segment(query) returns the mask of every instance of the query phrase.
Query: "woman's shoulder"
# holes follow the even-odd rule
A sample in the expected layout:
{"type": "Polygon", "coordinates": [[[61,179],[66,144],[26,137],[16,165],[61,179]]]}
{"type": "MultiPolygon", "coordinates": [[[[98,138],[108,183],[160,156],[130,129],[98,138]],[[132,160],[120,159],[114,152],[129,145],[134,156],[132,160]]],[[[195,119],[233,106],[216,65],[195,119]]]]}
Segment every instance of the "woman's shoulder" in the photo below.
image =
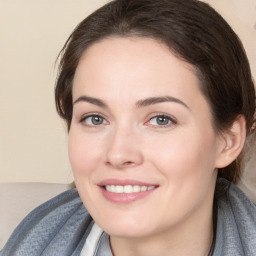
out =
{"type": "Polygon", "coordinates": [[[219,255],[230,255],[234,256],[239,255],[256,255],[256,207],[252,201],[247,197],[245,193],[241,190],[234,184],[224,179],[218,179],[217,182],[215,196],[217,202],[218,212],[217,224],[216,247],[216,251],[223,253],[219,255]]]}
{"type": "Polygon", "coordinates": [[[36,208],[29,214],[25,218],[18,226],[13,233],[0,254],[1,256],[8,255],[56,255],[56,251],[58,251],[58,255],[71,255],[80,245],[88,232],[87,231],[92,225],[92,220],[88,212],[85,208],[80,198],[76,189],[72,189],[62,193],[36,208]]]}

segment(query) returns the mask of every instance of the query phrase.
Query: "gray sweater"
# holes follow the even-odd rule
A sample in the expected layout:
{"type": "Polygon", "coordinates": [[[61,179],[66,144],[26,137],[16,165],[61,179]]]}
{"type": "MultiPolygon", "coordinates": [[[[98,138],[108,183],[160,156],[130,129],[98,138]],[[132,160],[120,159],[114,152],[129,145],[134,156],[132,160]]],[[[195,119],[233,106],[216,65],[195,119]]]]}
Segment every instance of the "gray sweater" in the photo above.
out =
{"type": "MultiPolygon", "coordinates": [[[[94,223],[92,219],[81,201],[76,189],[72,189],[61,194],[33,210],[19,225],[15,230],[0,254],[0,256],[66,256],[75,256],[80,255],[86,239],[90,232],[94,223]]],[[[215,244],[212,255],[215,256],[256,256],[256,207],[239,188],[223,179],[218,179],[216,189],[215,196],[218,210],[217,217],[217,227],[215,244]]],[[[109,244],[109,236],[104,232],[100,240],[95,256],[112,256],[109,244]]]]}

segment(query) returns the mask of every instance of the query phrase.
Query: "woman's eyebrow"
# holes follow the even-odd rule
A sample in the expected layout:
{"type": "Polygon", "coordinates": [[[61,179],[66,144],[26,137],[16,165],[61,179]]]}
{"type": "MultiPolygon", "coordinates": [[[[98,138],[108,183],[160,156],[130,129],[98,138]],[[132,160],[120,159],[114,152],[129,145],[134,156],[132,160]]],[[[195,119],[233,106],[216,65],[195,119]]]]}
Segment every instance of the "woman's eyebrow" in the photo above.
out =
{"type": "Polygon", "coordinates": [[[172,102],[177,103],[182,105],[188,109],[190,110],[190,108],[182,101],[174,97],[170,96],[163,96],[159,97],[152,97],[141,100],[139,100],[136,104],[137,108],[144,107],[155,104],[166,102],[172,102]]]}
{"type": "Polygon", "coordinates": [[[107,104],[105,103],[101,100],[97,98],[86,96],[82,96],[78,98],[73,102],[73,105],[79,102],[86,102],[99,106],[99,107],[108,108],[107,104]]]}
{"type": "MultiPolygon", "coordinates": [[[[143,99],[136,102],[136,107],[139,108],[148,106],[160,103],[168,102],[172,102],[180,104],[190,110],[190,108],[182,101],[174,97],[168,96],[163,96],[159,97],[152,97],[143,99]]],[[[81,96],[72,103],[75,104],[79,102],[86,102],[99,106],[99,107],[108,108],[108,105],[102,100],[97,98],[86,96],[81,96]]]]}

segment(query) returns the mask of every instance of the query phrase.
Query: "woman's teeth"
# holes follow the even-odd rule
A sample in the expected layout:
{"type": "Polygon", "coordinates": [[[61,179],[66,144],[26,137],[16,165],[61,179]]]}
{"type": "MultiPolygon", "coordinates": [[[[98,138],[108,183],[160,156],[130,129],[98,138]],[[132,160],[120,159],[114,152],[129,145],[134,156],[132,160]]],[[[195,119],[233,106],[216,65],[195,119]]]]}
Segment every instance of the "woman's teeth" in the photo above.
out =
{"type": "Polygon", "coordinates": [[[123,186],[119,185],[108,185],[104,187],[106,188],[106,190],[110,192],[117,193],[133,193],[146,191],[151,190],[155,188],[155,186],[147,186],[131,185],[127,185],[123,186]]]}

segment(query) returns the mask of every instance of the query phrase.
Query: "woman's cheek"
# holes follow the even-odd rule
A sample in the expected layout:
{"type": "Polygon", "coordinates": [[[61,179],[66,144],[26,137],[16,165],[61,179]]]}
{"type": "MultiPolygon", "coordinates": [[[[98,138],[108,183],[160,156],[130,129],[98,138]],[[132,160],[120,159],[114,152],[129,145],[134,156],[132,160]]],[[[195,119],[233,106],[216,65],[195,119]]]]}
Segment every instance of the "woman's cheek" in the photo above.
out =
{"type": "Polygon", "coordinates": [[[86,136],[79,136],[70,132],[68,144],[68,150],[69,158],[73,172],[77,174],[84,174],[89,170],[91,170],[95,168],[95,167],[99,161],[100,157],[100,153],[101,147],[99,141],[93,139],[89,137],[91,136],[84,137],[86,136]]]}

